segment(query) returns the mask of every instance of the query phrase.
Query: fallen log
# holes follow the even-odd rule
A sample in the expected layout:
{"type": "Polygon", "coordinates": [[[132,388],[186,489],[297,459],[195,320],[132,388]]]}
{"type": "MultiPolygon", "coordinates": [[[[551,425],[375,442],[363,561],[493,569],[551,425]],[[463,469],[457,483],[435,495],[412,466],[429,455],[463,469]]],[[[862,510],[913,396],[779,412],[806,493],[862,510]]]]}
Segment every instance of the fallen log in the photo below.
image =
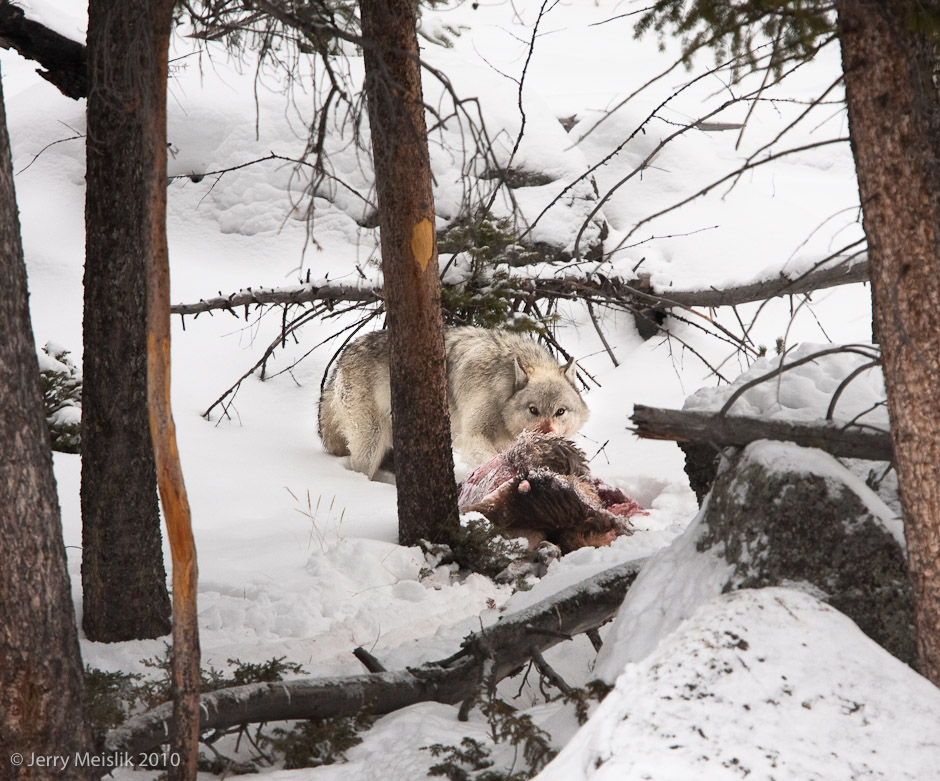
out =
{"type": "MultiPolygon", "coordinates": [[[[324,718],[354,715],[367,707],[373,715],[382,715],[425,700],[455,704],[475,695],[483,685],[493,685],[548,648],[603,624],[615,614],[646,559],[634,559],[563,590],[553,596],[468,636],[457,653],[446,659],[403,670],[330,678],[313,678],[239,686],[204,694],[200,698],[201,732],[252,723],[285,720],[324,718]]],[[[145,752],[168,741],[173,703],[165,703],[108,732],[104,749],[115,754],[145,752]]]]}
{"type": "Polygon", "coordinates": [[[24,10],[4,0],[0,4],[0,46],[17,51],[23,57],[37,62],[42,67],[36,72],[55,86],[66,96],[76,100],[87,96],[88,83],[85,46],[80,42],[68,38],[26,17],[24,10]]]}
{"type": "Polygon", "coordinates": [[[709,443],[719,447],[740,446],[762,439],[790,441],[802,446],[820,448],[833,456],[888,461],[893,460],[893,448],[889,432],[855,427],[847,428],[833,422],[809,424],[686,410],[675,410],[636,405],[630,419],[637,437],[697,443],[709,443]]]}

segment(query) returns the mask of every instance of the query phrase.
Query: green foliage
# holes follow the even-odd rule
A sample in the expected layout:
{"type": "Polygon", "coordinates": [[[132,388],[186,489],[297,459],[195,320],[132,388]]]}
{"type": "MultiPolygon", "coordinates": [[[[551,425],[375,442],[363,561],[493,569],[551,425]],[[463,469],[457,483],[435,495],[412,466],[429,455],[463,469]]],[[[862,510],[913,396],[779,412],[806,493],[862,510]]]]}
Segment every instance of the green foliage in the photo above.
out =
{"type": "Polygon", "coordinates": [[[510,273],[510,268],[538,262],[547,259],[539,250],[522,244],[511,219],[487,217],[457,221],[437,235],[437,243],[439,255],[455,255],[448,264],[464,263],[468,268],[445,275],[442,287],[442,302],[446,323],[472,325],[516,331],[542,333],[556,318],[517,311],[525,298],[521,280],[510,273]],[[457,275],[460,281],[450,281],[457,275]]]}
{"type": "Polygon", "coordinates": [[[69,351],[54,346],[50,342],[42,348],[43,352],[54,361],[47,362],[48,367],[40,371],[40,384],[42,393],[44,413],[49,427],[52,443],[52,449],[59,452],[78,453],[80,449],[80,421],[76,420],[74,413],[69,414],[69,410],[81,411],[82,379],[79,371],[69,357],[69,351]]]}
{"type": "Polygon", "coordinates": [[[564,700],[574,706],[576,719],[580,725],[584,725],[588,719],[588,713],[591,701],[601,702],[614,687],[601,680],[596,679],[589,682],[582,688],[573,690],[569,693],[563,695],[564,700]]]}
{"type": "MultiPolygon", "coordinates": [[[[142,675],[102,671],[96,668],[87,667],[85,673],[93,723],[101,732],[120,725],[132,712],[149,709],[172,699],[172,648],[166,643],[164,654],[140,661],[144,666],[158,672],[154,677],[146,678],[142,675]]],[[[253,683],[283,681],[285,674],[304,674],[305,670],[298,664],[286,661],[281,657],[271,659],[263,663],[244,663],[237,659],[226,660],[234,669],[227,675],[210,666],[201,670],[201,693],[253,683]]]]}
{"type": "MultiPolygon", "coordinates": [[[[200,675],[200,691],[204,693],[226,688],[254,683],[282,681],[286,674],[300,675],[306,673],[300,664],[284,661],[284,657],[270,659],[263,663],[244,663],[237,659],[228,659],[227,663],[235,668],[228,676],[214,667],[202,668],[200,675]]],[[[148,709],[170,700],[172,696],[172,648],[166,643],[164,654],[152,658],[140,660],[143,665],[158,672],[156,677],[142,681],[137,688],[137,696],[143,708],[148,709]]]]}
{"type": "Polygon", "coordinates": [[[518,235],[511,220],[507,218],[497,218],[487,215],[481,219],[459,220],[438,234],[437,240],[439,253],[466,252],[474,262],[490,266],[502,265],[518,266],[536,262],[541,259],[539,253],[526,247],[519,242],[518,235]]]}
{"type": "Polygon", "coordinates": [[[458,526],[447,531],[447,538],[443,541],[450,549],[449,561],[454,561],[462,568],[493,578],[515,561],[531,560],[533,554],[522,541],[505,537],[485,517],[475,518],[463,518],[458,526]]]}
{"type": "Polygon", "coordinates": [[[835,33],[835,14],[831,3],[808,0],[743,0],[739,2],[724,0],[658,0],[641,15],[635,29],[637,39],[651,30],[659,35],[661,47],[667,34],[680,36],[683,58],[688,66],[694,53],[703,48],[713,49],[717,62],[736,59],[733,71],[736,75],[743,67],[752,70],[760,67],[758,49],[770,42],[774,43],[769,66],[777,75],[786,62],[812,59],[821,44],[835,33]]]}
{"type": "Polygon", "coordinates": [[[346,752],[363,741],[358,733],[371,727],[371,718],[361,712],[353,717],[346,717],[310,720],[299,723],[290,730],[275,728],[270,736],[262,736],[261,741],[262,745],[269,746],[283,756],[285,769],[294,769],[327,765],[346,760],[346,752]]]}
{"type": "Polygon", "coordinates": [[[495,763],[490,759],[491,749],[481,742],[468,737],[462,739],[460,747],[438,744],[422,747],[436,757],[443,757],[442,762],[432,766],[429,770],[429,776],[443,776],[453,781],[525,781],[536,775],[553,759],[557,752],[551,747],[549,735],[535,724],[528,714],[519,714],[517,710],[503,700],[494,696],[477,701],[489,725],[489,736],[493,744],[507,743],[521,753],[525,768],[515,769],[516,760],[508,770],[491,769],[495,763]]]}
{"type": "Polygon", "coordinates": [[[138,700],[138,692],[142,676],[138,674],[115,672],[107,672],[86,665],[85,672],[85,683],[93,734],[101,735],[123,723],[133,710],[138,700]]]}
{"type": "Polygon", "coordinates": [[[481,703],[481,711],[486,717],[490,727],[490,736],[494,743],[508,742],[512,746],[522,749],[522,755],[531,774],[519,778],[528,778],[535,775],[551,761],[557,753],[551,746],[549,734],[537,726],[528,714],[519,714],[515,708],[504,701],[494,696],[481,703]]]}
{"type": "Polygon", "coordinates": [[[443,757],[443,762],[430,766],[428,776],[443,776],[453,781],[469,781],[472,777],[469,773],[484,770],[492,766],[493,762],[489,759],[490,751],[482,742],[465,736],[461,742],[461,748],[439,744],[434,744],[425,748],[435,757],[443,757]]]}

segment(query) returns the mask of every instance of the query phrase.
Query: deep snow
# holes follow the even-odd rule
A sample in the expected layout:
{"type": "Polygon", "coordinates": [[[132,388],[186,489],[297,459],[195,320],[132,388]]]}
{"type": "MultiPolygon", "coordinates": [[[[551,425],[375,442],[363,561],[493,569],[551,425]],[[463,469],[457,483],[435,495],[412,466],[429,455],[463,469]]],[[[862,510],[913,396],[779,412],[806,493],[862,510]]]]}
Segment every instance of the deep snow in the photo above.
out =
{"type": "MultiPolygon", "coordinates": [[[[394,486],[368,480],[322,450],[315,433],[318,384],[336,342],[327,342],[286,374],[243,383],[229,417],[200,415],[253,362],[278,332],[279,317],[201,316],[173,326],[173,403],[199,556],[199,615],[204,662],[224,669],[229,658],[258,662],[283,655],[315,675],[363,672],[350,651],[362,644],[392,668],[449,655],[468,632],[612,565],[661,550],[683,532],[697,511],[675,444],[637,440],[626,427],[633,403],[679,407],[692,391],[719,383],[692,347],[731,380],[752,360],[716,337],[707,312],[685,313],[691,323],[670,322],[670,338],[641,341],[629,316],[604,312],[600,321],[621,365],[613,367],[585,311],[567,308],[558,336],[593,381],[585,395],[592,417],[578,438],[596,473],[650,509],[634,534],[605,549],[582,549],[563,558],[530,591],[513,594],[476,574],[452,583],[445,571],[422,580],[423,555],[397,545],[394,486]]],[[[711,600],[625,666],[616,690],[543,777],[680,779],[748,778],[928,778],[940,756],[931,728],[940,714],[936,690],[863,638],[846,618],[802,595],[778,590],[711,600]],[[708,644],[728,631],[747,638],[752,650],[708,644]],[[707,698],[665,700],[700,681],[707,698]],[[736,671],[726,676],[708,666],[713,661],[736,671]]],[[[357,194],[337,184],[317,193],[312,244],[308,242],[306,176],[278,159],[195,181],[189,178],[275,154],[297,158],[303,151],[313,97],[299,84],[288,103],[277,71],[266,71],[256,91],[252,64],[232,62],[223,50],[176,37],[169,105],[170,175],[168,225],[174,302],[188,302],[249,286],[291,285],[304,275],[344,283],[378,279],[376,235],[358,226],[372,201],[368,156],[337,122],[328,139],[333,169],[357,194]]],[[[848,144],[827,146],[751,170],[729,191],[727,185],[631,233],[635,224],[725,175],[768,140],[839,76],[838,50],[833,47],[762,97],[735,152],[738,131],[687,131],[607,201],[601,214],[611,227],[608,249],[625,242],[604,271],[645,271],[659,286],[690,289],[769,278],[784,270],[800,270],[861,238],[854,172],[848,144]]],[[[620,144],[668,97],[667,104],[594,179],[601,194],[632,171],[664,137],[761,83],[759,74],[737,88],[719,73],[679,90],[711,64],[703,58],[691,74],[677,68],[598,124],[606,111],[673,62],[676,51],[659,52],[655,40],[633,41],[625,6],[605,0],[551,6],[525,74],[526,133],[513,165],[549,174],[555,181],[518,192],[520,208],[531,221],[565,185],[620,144]],[[575,114],[577,123],[567,134],[556,119],[575,114]]],[[[34,66],[5,51],[0,55],[37,344],[52,340],[79,356],[81,352],[84,103],[67,100],[32,72],[34,66]]],[[[424,42],[424,56],[447,73],[461,95],[476,95],[504,163],[521,124],[516,92],[538,3],[457,4],[425,12],[426,32],[447,24],[463,28],[450,50],[424,42]]],[[[486,735],[479,712],[461,724],[453,708],[427,703],[381,719],[342,766],[267,773],[271,778],[414,779],[433,762],[421,746],[486,735]]],[[[809,303],[784,300],[738,308],[753,345],[870,341],[870,305],[866,285],[818,292],[809,303]]],[[[431,138],[440,224],[454,217],[466,187],[481,185],[479,168],[461,175],[460,129],[451,123],[431,138]]],[[[761,389],[749,402],[764,415],[783,409],[815,419],[833,377],[815,365],[761,389]]],[[[76,608],[80,615],[79,457],[56,454],[55,463],[76,608]]],[[[533,237],[572,247],[583,217],[594,207],[593,184],[583,181],[539,221],[533,237]]],[[[82,640],[83,660],[100,668],[144,672],[140,660],[163,652],[162,640],[106,645],[82,640]]],[[[842,106],[819,105],[777,149],[847,135],[842,106]]],[[[520,701],[562,746],[576,731],[570,708],[547,703],[530,682],[520,701]]],[[[552,650],[551,663],[578,686],[596,675],[592,647],[583,637],[552,650]]],[[[81,0],[32,0],[23,4],[65,34],[81,37],[85,10],[81,0]]],[[[307,325],[273,364],[278,371],[338,330],[349,317],[307,325]]],[[[865,376],[854,383],[839,412],[848,414],[881,392],[880,378],[865,376]]],[[[739,101],[712,120],[742,122],[750,104],[739,101]]],[[[426,78],[428,104],[442,105],[441,87],[426,78]]],[[[717,322],[740,333],[737,316],[721,310],[717,322]]],[[[501,689],[509,697],[520,687],[515,679],[501,689]]],[[[511,764],[511,750],[501,748],[496,758],[511,764]]]]}

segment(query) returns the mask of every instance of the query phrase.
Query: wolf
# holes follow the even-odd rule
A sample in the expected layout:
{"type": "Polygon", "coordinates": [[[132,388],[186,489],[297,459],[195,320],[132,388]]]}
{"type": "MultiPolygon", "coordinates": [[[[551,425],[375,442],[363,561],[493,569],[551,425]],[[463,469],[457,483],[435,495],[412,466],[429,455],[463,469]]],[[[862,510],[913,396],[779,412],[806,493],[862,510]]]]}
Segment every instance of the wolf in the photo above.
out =
{"type": "MultiPolygon", "coordinates": [[[[530,430],[572,436],[588,419],[588,409],[576,387],[574,359],[560,366],[548,351],[533,340],[512,332],[465,326],[444,329],[448,382],[447,393],[454,447],[471,467],[483,463],[510,445],[521,431],[530,430]]],[[[358,339],[345,349],[321,393],[319,409],[319,435],[328,452],[339,456],[350,455],[352,468],[373,479],[392,444],[390,377],[387,333],[379,330],[358,339]]]]}

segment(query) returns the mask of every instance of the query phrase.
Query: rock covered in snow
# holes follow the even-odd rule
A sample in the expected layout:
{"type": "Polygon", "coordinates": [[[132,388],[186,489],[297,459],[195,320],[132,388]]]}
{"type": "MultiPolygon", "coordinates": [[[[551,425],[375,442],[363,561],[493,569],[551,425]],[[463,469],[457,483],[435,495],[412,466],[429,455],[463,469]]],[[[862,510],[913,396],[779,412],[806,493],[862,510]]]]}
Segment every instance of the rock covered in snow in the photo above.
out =
{"type": "Polygon", "coordinates": [[[847,617],[808,594],[781,588],[738,591],[707,602],[642,661],[626,663],[614,688],[587,723],[538,776],[539,781],[601,781],[629,779],[656,781],[731,779],[774,779],[778,781],[839,781],[864,778],[919,781],[936,776],[940,752],[940,690],[867,638],[847,617]]]}
{"type": "Polygon", "coordinates": [[[751,444],[725,465],[704,507],[683,536],[651,559],[626,598],[612,632],[614,652],[605,650],[602,675],[612,680],[626,661],[637,661],[702,603],[730,590],[782,585],[806,590],[847,614],[864,632],[903,661],[913,663],[916,657],[912,608],[901,521],[868,486],[827,453],[787,443],[763,441],[751,444]]]}
{"type": "Polygon", "coordinates": [[[827,453],[786,443],[759,442],[747,447],[718,478],[703,518],[705,530],[698,543],[699,549],[717,548],[734,570],[724,590],[792,584],[808,589],[855,621],[865,633],[907,664],[916,661],[913,610],[901,521],[868,486],[827,453]]]}

